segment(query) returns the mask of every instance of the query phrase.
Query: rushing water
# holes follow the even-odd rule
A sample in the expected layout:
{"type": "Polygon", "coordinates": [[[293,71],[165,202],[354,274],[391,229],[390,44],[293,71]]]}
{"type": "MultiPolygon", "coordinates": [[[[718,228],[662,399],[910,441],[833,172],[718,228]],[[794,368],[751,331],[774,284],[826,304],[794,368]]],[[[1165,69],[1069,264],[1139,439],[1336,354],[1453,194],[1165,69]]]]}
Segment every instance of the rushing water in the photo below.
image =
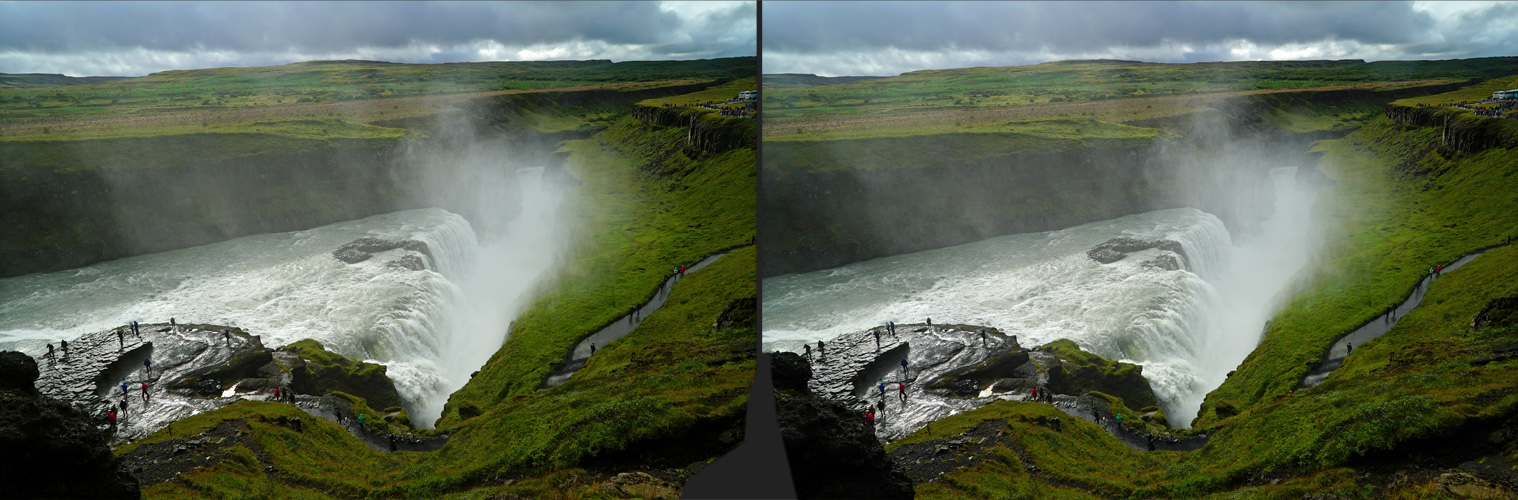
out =
{"type": "Polygon", "coordinates": [[[499,238],[479,238],[464,217],[439,209],[407,210],[295,232],[249,236],[214,244],[105,262],[78,269],[0,279],[0,348],[20,349],[35,356],[45,351],[44,344],[137,321],[223,324],[239,327],[261,336],[266,346],[279,346],[310,337],[342,355],[384,364],[418,425],[429,425],[439,414],[448,394],[460,387],[503,343],[508,323],[521,310],[535,281],[552,267],[562,237],[553,216],[561,198],[557,188],[542,185],[542,168],[520,170],[522,209],[499,238]],[[331,255],[339,246],[365,236],[389,239],[414,239],[426,243],[434,258],[428,270],[414,271],[391,264],[411,252],[396,248],[355,264],[345,264],[331,255]]]}
{"type": "Polygon", "coordinates": [[[1193,419],[1202,400],[1257,344],[1265,322],[1279,308],[1293,276],[1307,263],[1318,243],[1306,213],[1315,196],[1293,183],[1295,167],[1274,170],[1276,209],[1255,236],[1234,238],[1217,217],[1191,208],[1155,211],[1049,232],[1009,235],[958,246],[871,260],[827,270],[763,280],[764,345],[766,350],[799,350],[802,342],[820,340],[894,321],[989,325],[1016,336],[1025,347],[1068,337],[1096,355],[1141,364],[1172,422],[1183,424],[1193,419]],[[1154,249],[1132,253],[1125,259],[1105,266],[1086,257],[1087,249],[1117,236],[1180,241],[1190,264],[1189,270],[1167,271],[1144,267],[1139,263],[1169,251],[1154,249]]]}

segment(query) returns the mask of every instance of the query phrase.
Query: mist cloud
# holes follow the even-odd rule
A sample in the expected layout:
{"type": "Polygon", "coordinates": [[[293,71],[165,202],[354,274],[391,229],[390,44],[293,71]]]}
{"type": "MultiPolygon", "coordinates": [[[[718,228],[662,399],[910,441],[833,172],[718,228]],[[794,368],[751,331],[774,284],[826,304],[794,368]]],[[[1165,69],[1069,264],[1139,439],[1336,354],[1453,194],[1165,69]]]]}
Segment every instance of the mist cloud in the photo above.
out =
{"type": "Polygon", "coordinates": [[[726,57],[756,54],[756,10],[753,2],[683,3],[636,2],[0,2],[0,73],[46,72],[73,75],[141,75],[157,71],[225,66],[257,66],[318,59],[370,59],[414,63],[500,60],[585,59],[639,60],[726,57]]]}
{"type": "Polygon", "coordinates": [[[1518,35],[1518,5],[1488,2],[835,2],[767,2],[763,21],[765,73],[814,73],[826,76],[855,75],[892,75],[920,69],[1031,64],[1056,60],[1106,58],[1166,62],[1326,59],[1437,59],[1513,55],[1518,35]]]}

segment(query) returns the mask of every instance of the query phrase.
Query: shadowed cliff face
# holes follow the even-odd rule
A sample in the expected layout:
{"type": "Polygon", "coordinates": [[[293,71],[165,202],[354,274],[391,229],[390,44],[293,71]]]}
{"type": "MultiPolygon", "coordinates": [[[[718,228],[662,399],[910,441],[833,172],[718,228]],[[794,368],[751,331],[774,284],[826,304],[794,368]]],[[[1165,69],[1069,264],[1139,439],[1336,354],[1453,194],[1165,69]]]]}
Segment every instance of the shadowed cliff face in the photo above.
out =
{"type": "Polygon", "coordinates": [[[913,498],[912,482],[887,456],[882,445],[876,440],[874,430],[861,413],[841,403],[813,395],[807,388],[812,373],[808,361],[793,353],[780,352],[771,357],[776,398],[777,418],[798,498],[858,498],[862,499],[913,498]]]}
{"type": "MultiPolygon", "coordinates": [[[[865,260],[963,244],[1001,235],[1055,230],[1126,215],[1169,208],[1193,207],[1218,216],[1234,233],[1247,234],[1271,214],[1270,168],[1293,166],[1314,168],[1318,155],[1308,152],[1315,141],[1341,137],[1353,127],[1309,132],[1291,132],[1270,121],[1274,112],[1308,116],[1318,113],[1334,114],[1337,105],[1369,110],[1398,98],[1444,92],[1467,83],[1382,91],[1348,90],[1222,98],[1189,115],[1129,123],[1168,131],[1153,138],[1105,139],[1058,139],[994,133],[962,133],[817,141],[778,141],[765,144],[761,197],[762,277],[827,269],[865,260]]],[[[1478,130],[1451,126],[1449,143],[1468,148],[1500,143],[1478,130]]]]}
{"type": "MultiPolygon", "coordinates": [[[[299,230],[406,209],[436,207],[462,215],[483,234],[494,232],[517,213],[519,199],[501,194],[515,191],[517,168],[548,167],[554,177],[565,156],[554,152],[562,141],[588,137],[595,129],[539,132],[519,122],[524,113],[567,106],[596,110],[624,109],[640,99],[691,92],[714,84],[707,83],[624,92],[606,91],[550,92],[539,95],[478,98],[436,115],[373,123],[409,130],[406,139],[296,139],[270,134],[192,134],[92,140],[0,143],[0,222],[0,278],[75,268],[114,259],[209,244],[248,235],[299,230]]],[[[720,127],[691,132],[702,149],[729,142],[720,127]]]]}
{"type": "Polygon", "coordinates": [[[38,393],[33,384],[39,373],[36,362],[20,352],[0,352],[0,451],[0,470],[6,479],[4,496],[14,498],[140,498],[138,481],[125,471],[107,446],[108,434],[105,418],[38,393]]]}

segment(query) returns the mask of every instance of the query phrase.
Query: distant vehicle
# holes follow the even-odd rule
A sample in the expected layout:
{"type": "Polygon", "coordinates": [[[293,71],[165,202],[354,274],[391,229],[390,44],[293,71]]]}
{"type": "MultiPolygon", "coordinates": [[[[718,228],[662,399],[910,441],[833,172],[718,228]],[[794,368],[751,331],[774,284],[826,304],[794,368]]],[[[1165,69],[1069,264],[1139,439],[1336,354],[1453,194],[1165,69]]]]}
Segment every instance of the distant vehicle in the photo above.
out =
{"type": "Polygon", "coordinates": [[[1513,90],[1499,91],[1492,93],[1492,100],[1518,100],[1518,89],[1511,89],[1513,90]]]}
{"type": "Polygon", "coordinates": [[[752,90],[750,91],[741,91],[738,96],[738,100],[743,101],[752,101],[757,100],[758,94],[758,90],[752,90]]]}

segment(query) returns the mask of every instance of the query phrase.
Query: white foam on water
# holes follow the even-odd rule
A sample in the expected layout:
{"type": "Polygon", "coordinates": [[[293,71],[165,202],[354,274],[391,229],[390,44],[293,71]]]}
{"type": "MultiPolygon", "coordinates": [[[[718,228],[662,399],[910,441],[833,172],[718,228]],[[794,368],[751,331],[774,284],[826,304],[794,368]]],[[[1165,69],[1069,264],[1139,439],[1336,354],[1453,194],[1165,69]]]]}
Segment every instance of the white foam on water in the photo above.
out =
{"type": "Polygon", "coordinates": [[[768,278],[763,281],[764,349],[800,350],[801,344],[885,324],[924,322],[989,325],[1016,336],[1025,347],[1066,338],[1103,357],[1140,364],[1172,422],[1184,425],[1194,417],[1203,398],[1257,345],[1263,324],[1280,306],[1282,292],[1316,246],[1316,234],[1306,222],[1313,195],[1297,190],[1293,168],[1274,171],[1278,206],[1258,236],[1235,241],[1218,217],[1190,208],[1157,211],[1086,224],[1058,231],[1003,236],[963,245],[860,262],[834,269],[768,278]],[[1191,268],[1176,272],[1145,268],[1140,262],[1170,252],[1155,249],[1132,253],[1125,259],[1105,266],[1086,257],[1086,250],[1119,235],[1148,240],[1163,238],[1181,242],[1191,268]]]}
{"type": "Polygon", "coordinates": [[[559,189],[541,183],[542,168],[520,170],[522,209],[500,237],[482,244],[466,219],[441,209],[407,210],[295,232],[249,236],[209,245],[105,262],[79,269],[0,279],[0,342],[39,356],[44,344],[137,321],[223,324],[239,327],[261,336],[266,346],[276,347],[309,337],[323,343],[326,348],[349,357],[387,365],[387,370],[417,424],[427,426],[439,415],[448,395],[459,388],[504,343],[507,326],[526,304],[533,286],[554,265],[566,239],[554,216],[562,196],[559,189]],[[411,252],[399,249],[378,253],[364,262],[349,265],[334,258],[331,251],[360,237],[425,241],[433,258],[427,270],[411,271],[390,264],[411,252]]]}

